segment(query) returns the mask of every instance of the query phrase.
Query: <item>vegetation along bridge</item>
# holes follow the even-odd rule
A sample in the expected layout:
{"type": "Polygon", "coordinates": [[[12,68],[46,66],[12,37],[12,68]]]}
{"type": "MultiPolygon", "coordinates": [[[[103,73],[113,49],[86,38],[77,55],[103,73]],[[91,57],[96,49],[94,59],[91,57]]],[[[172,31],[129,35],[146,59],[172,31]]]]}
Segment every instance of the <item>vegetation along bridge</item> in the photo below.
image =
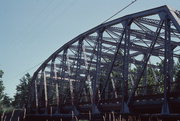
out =
{"type": "Polygon", "coordinates": [[[71,120],[112,121],[160,121],[165,120],[169,121],[174,120],[176,121],[180,119],[180,11],[171,8],[167,6],[163,6],[156,8],[132,14],[104,23],[81,34],[65,44],[50,56],[34,73],[30,89],[29,100],[27,105],[26,116],[26,121],[48,121],[67,121],[71,120]]]}

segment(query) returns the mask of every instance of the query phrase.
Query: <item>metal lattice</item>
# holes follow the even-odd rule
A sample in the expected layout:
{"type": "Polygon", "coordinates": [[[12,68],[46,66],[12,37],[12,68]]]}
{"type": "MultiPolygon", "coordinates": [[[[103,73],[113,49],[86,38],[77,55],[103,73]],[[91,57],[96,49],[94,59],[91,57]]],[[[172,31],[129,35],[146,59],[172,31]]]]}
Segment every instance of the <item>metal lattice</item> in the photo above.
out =
{"type": "Polygon", "coordinates": [[[76,116],[90,112],[93,114],[104,114],[111,111],[123,114],[123,113],[156,114],[171,114],[176,113],[180,114],[180,98],[179,91],[175,89],[175,85],[177,85],[177,81],[175,78],[174,66],[180,56],[180,16],[179,11],[174,10],[166,6],[160,7],[125,16],[109,22],[100,25],[78,36],[61,47],[48,58],[37,70],[33,75],[31,89],[31,94],[28,106],[29,106],[29,114],[43,114],[41,113],[49,114],[51,108],[51,114],[67,114],[73,111],[76,116]]]}

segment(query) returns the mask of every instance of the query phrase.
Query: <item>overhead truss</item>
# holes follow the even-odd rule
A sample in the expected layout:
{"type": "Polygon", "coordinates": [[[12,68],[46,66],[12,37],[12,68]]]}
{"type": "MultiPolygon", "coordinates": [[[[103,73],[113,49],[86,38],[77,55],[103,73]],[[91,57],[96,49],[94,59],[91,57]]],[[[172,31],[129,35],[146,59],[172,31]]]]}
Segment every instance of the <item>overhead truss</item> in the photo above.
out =
{"type": "Polygon", "coordinates": [[[175,104],[173,101],[179,99],[180,95],[173,95],[176,91],[174,86],[176,83],[174,67],[180,57],[180,12],[167,6],[164,6],[156,8],[132,14],[104,23],[76,37],[61,47],[48,58],[35,72],[32,79],[29,104],[28,105],[30,114],[40,114],[44,111],[45,115],[49,113],[50,108],[53,108],[51,113],[64,114],[68,112],[65,106],[70,106],[69,112],[73,112],[74,115],[78,115],[89,112],[93,115],[100,114],[104,114],[111,111],[123,114],[142,113],[152,113],[151,111],[156,110],[153,113],[165,114],[180,113],[180,111],[175,109],[175,104]],[[147,112],[141,111],[149,105],[147,112]]]}

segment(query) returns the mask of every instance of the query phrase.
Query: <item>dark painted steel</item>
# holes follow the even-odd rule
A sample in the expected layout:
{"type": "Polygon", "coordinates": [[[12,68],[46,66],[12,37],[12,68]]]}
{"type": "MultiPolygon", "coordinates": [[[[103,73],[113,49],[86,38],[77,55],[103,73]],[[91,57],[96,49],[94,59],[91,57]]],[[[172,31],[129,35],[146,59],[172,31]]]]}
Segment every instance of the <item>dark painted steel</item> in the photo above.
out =
{"type": "Polygon", "coordinates": [[[177,118],[180,114],[180,95],[177,86],[179,82],[175,79],[174,68],[175,64],[180,56],[180,18],[178,12],[167,6],[160,7],[128,15],[102,24],[76,37],[61,47],[48,58],[35,72],[32,78],[29,103],[27,109],[28,120],[37,118],[40,120],[75,120],[80,119],[97,120],[95,119],[104,120],[118,119],[121,116],[128,121],[130,117],[134,120],[139,120],[138,116],[145,120],[151,116],[153,117],[153,121],[157,117],[163,119],[167,119],[170,117],[177,118]]]}

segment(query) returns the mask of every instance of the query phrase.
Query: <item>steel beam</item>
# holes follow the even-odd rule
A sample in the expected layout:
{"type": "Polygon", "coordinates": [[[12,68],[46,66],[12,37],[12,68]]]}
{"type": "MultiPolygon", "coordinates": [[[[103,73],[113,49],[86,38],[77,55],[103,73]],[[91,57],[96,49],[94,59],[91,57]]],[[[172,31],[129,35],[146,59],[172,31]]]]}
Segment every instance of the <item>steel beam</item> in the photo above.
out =
{"type": "Polygon", "coordinates": [[[170,20],[167,16],[165,22],[165,34],[164,49],[165,47],[164,56],[164,99],[162,107],[162,114],[170,114],[169,106],[169,102],[170,86],[173,78],[172,73],[173,68],[172,66],[173,60],[172,55],[173,51],[171,47],[171,38],[170,34],[171,36],[170,27],[170,20]]]}
{"type": "Polygon", "coordinates": [[[97,93],[99,85],[99,81],[101,72],[100,68],[101,64],[101,60],[102,56],[101,54],[102,50],[101,52],[102,48],[102,43],[101,39],[102,41],[103,31],[105,30],[100,30],[102,31],[98,31],[97,34],[98,34],[97,41],[97,47],[96,62],[96,75],[92,85],[93,93],[93,104],[92,113],[94,114],[98,114],[100,113],[96,105],[97,104],[97,100],[98,96],[97,93]]]}
{"type": "Polygon", "coordinates": [[[128,105],[130,105],[132,103],[134,95],[135,95],[135,92],[142,77],[145,70],[147,66],[147,64],[151,55],[155,45],[158,37],[159,35],[164,22],[164,20],[161,20],[157,29],[156,28],[156,33],[154,39],[151,44],[151,45],[147,54],[147,56],[144,60],[144,63],[143,64],[141,74],[140,72],[137,78],[136,84],[135,84],[131,93],[128,99],[128,105]]]}
{"type": "Polygon", "coordinates": [[[130,28],[131,22],[128,22],[132,20],[129,20],[125,25],[125,32],[124,47],[123,62],[123,74],[122,89],[122,104],[121,113],[129,113],[129,107],[127,106],[128,94],[128,83],[129,77],[128,79],[129,73],[129,59],[130,43],[130,28]]]}

